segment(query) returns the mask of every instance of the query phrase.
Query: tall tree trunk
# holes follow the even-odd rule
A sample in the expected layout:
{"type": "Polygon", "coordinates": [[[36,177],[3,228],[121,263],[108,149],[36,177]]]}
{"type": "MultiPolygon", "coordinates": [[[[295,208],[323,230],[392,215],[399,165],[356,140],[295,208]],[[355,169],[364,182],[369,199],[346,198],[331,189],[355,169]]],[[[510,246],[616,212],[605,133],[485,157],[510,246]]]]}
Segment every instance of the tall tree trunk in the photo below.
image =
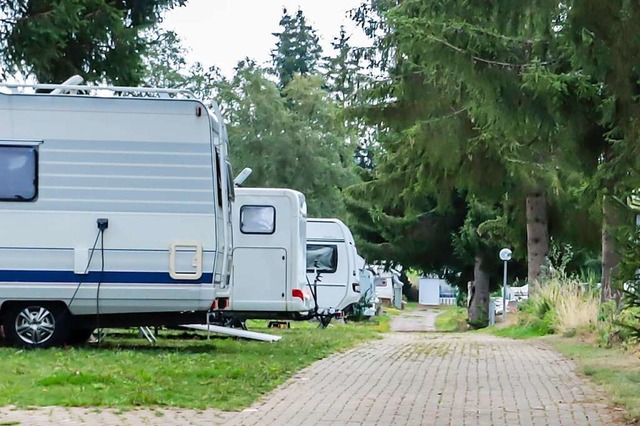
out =
{"type": "Polygon", "coordinates": [[[526,199],[527,244],[528,266],[528,282],[530,295],[534,293],[538,285],[542,269],[549,251],[549,240],[546,195],[541,191],[536,191],[528,195],[526,199]]]}
{"type": "Polygon", "coordinates": [[[614,202],[610,197],[605,195],[603,199],[602,245],[602,270],[601,293],[601,301],[615,300],[618,305],[622,295],[620,290],[613,287],[613,276],[620,261],[621,257],[617,250],[614,232],[620,223],[620,212],[614,202]]]}
{"type": "Polygon", "coordinates": [[[474,279],[469,296],[468,319],[469,325],[473,328],[482,328],[488,326],[489,320],[489,276],[482,268],[482,257],[479,255],[475,255],[474,279]]]}

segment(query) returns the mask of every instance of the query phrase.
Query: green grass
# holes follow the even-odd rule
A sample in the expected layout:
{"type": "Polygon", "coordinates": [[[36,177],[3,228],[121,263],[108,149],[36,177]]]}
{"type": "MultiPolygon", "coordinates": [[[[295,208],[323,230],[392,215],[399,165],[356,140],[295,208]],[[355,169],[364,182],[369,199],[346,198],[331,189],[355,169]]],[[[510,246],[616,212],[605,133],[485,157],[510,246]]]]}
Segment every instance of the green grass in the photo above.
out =
{"type": "Polygon", "coordinates": [[[500,328],[495,326],[488,327],[485,329],[478,331],[483,332],[488,332],[497,336],[515,339],[526,339],[544,336],[550,333],[547,327],[531,324],[533,325],[512,325],[500,328]]]}
{"type": "MultiPolygon", "coordinates": [[[[291,330],[278,329],[273,332],[283,336],[281,341],[273,343],[244,341],[227,338],[205,339],[203,334],[162,331],[157,345],[153,345],[137,337],[137,333],[120,332],[116,335],[109,335],[100,348],[94,347],[36,350],[22,350],[6,347],[0,347],[0,406],[15,405],[22,408],[30,406],[107,406],[125,409],[140,406],[177,407],[201,409],[211,407],[226,410],[236,410],[244,408],[309,364],[334,352],[347,349],[362,341],[377,337],[380,331],[388,331],[388,317],[376,323],[361,323],[337,324],[323,330],[310,323],[292,323],[291,330]]],[[[266,331],[266,322],[249,322],[249,330],[266,331]]]]}
{"type": "Polygon", "coordinates": [[[640,359],[637,355],[614,348],[610,349],[597,347],[590,343],[581,342],[576,339],[553,337],[546,340],[557,350],[573,360],[579,366],[579,371],[604,388],[611,397],[613,403],[624,408],[626,417],[631,421],[640,422],[640,359]]]}
{"type": "Polygon", "coordinates": [[[407,301],[405,304],[405,310],[413,310],[417,309],[420,305],[419,306],[418,302],[413,302],[407,301]]]}
{"type": "Polygon", "coordinates": [[[464,308],[454,306],[450,306],[442,310],[443,311],[436,317],[435,324],[436,330],[444,332],[451,332],[466,331],[468,327],[466,322],[467,318],[467,310],[464,308]]]}

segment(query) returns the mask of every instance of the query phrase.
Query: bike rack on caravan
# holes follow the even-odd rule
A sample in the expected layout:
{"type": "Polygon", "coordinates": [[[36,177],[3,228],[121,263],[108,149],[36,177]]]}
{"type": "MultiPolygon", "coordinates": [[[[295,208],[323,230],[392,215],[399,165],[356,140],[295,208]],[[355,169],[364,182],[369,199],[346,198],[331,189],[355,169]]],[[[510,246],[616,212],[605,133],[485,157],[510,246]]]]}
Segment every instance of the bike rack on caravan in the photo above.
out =
{"type": "Polygon", "coordinates": [[[357,262],[358,257],[354,239],[349,229],[341,220],[333,218],[329,219],[310,218],[307,222],[307,271],[309,281],[314,280],[317,272],[321,273],[321,280],[317,285],[317,297],[319,308],[326,310],[338,310],[348,315],[361,298],[360,285],[360,273],[357,262]]]}
{"type": "Polygon", "coordinates": [[[5,334],[16,346],[41,347],[85,341],[93,328],[206,323],[210,312],[230,303],[215,294],[228,286],[232,251],[230,208],[233,192],[228,166],[226,129],[216,103],[211,111],[186,90],[65,84],[1,84],[0,89],[0,215],[3,225],[0,235],[0,316],[5,334]]]}

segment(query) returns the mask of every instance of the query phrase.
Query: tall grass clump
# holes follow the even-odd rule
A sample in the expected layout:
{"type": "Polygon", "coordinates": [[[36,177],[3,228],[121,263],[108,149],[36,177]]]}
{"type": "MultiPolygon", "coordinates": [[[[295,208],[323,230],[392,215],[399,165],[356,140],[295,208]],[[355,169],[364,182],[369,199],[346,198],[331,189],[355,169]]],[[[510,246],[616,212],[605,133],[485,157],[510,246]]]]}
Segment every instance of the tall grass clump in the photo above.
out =
{"type": "Polygon", "coordinates": [[[547,331],[547,334],[555,333],[566,335],[574,335],[579,332],[593,329],[597,322],[599,310],[599,299],[597,291],[574,276],[567,276],[563,271],[555,271],[542,281],[538,289],[521,308],[521,314],[519,320],[520,325],[538,329],[542,332],[547,331]]]}
{"type": "Polygon", "coordinates": [[[597,321],[599,310],[599,295],[595,292],[587,288],[575,279],[567,279],[561,288],[561,296],[558,301],[557,308],[557,314],[554,326],[554,330],[558,333],[565,335],[575,334],[579,331],[585,329],[592,330],[595,326],[597,321]]]}

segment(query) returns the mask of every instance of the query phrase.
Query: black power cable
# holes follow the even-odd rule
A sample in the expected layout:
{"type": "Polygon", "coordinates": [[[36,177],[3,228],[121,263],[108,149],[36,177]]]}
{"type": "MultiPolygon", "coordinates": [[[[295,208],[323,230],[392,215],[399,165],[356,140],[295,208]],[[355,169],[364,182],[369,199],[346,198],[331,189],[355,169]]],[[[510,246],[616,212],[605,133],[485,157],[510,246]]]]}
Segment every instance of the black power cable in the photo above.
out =
{"type": "MultiPolygon", "coordinates": [[[[98,333],[98,346],[101,342],[100,329],[99,330],[100,321],[100,314],[99,299],[100,289],[104,276],[105,269],[104,252],[104,232],[108,227],[108,219],[99,218],[97,221],[98,232],[93,245],[91,249],[88,261],[84,271],[84,275],[88,274],[91,263],[98,241],[99,239],[101,242],[101,271],[100,278],[97,285],[96,300],[96,312],[97,316],[96,320],[98,333]]],[[[69,303],[69,307],[73,302],[81,286],[85,281],[80,280],[69,303]]]]}
{"type": "Polygon", "coordinates": [[[98,280],[96,292],[96,328],[98,331],[98,347],[100,347],[102,338],[101,339],[100,320],[100,293],[101,285],[104,279],[105,267],[104,235],[105,230],[108,228],[108,219],[97,219],[97,223],[101,244],[100,250],[101,254],[101,262],[100,279],[98,280]]]}

